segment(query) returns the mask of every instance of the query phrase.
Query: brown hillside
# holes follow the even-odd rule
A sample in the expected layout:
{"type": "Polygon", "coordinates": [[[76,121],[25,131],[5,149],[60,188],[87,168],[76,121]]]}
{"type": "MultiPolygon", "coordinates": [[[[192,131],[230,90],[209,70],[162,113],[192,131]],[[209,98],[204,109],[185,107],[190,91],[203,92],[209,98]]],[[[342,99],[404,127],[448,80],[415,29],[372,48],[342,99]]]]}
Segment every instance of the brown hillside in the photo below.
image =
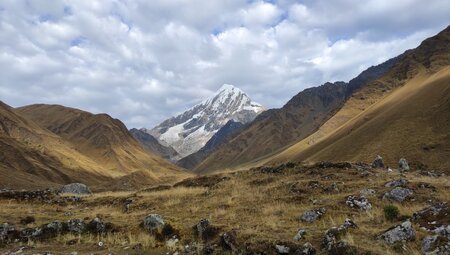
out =
{"type": "Polygon", "coordinates": [[[19,188],[40,188],[73,182],[83,182],[89,185],[105,181],[111,181],[111,178],[102,174],[103,168],[87,157],[72,149],[68,143],[56,135],[40,127],[33,122],[26,119],[16,114],[12,108],[0,101],[0,187],[19,188]]]}
{"type": "Polygon", "coordinates": [[[116,177],[122,177],[136,171],[143,171],[144,175],[156,182],[172,181],[181,177],[189,176],[184,171],[157,156],[152,154],[143,148],[130,134],[123,123],[116,119],[111,118],[108,114],[94,114],[75,109],[57,105],[46,105],[41,104],[27,106],[16,109],[17,112],[65,139],[79,152],[97,162],[106,168],[107,174],[116,177]]]}
{"type": "Polygon", "coordinates": [[[293,142],[306,137],[319,128],[328,118],[332,116],[333,112],[340,107],[345,97],[346,83],[328,83],[316,88],[307,89],[300,93],[289,101],[282,109],[270,110],[260,115],[246,128],[241,132],[235,136],[228,142],[220,147],[203,161],[196,169],[197,172],[202,173],[234,166],[250,161],[267,154],[272,153],[293,142]]]}
{"type": "Polygon", "coordinates": [[[363,161],[371,160],[377,154],[383,155],[389,164],[395,166],[399,158],[403,157],[410,158],[434,168],[447,169],[450,165],[449,159],[450,151],[450,29],[448,28],[436,36],[426,40],[417,48],[408,52],[403,60],[398,63],[385,75],[354,93],[341,109],[314,134],[289,148],[272,159],[272,163],[291,160],[300,161],[338,161],[342,160],[363,161]]]}

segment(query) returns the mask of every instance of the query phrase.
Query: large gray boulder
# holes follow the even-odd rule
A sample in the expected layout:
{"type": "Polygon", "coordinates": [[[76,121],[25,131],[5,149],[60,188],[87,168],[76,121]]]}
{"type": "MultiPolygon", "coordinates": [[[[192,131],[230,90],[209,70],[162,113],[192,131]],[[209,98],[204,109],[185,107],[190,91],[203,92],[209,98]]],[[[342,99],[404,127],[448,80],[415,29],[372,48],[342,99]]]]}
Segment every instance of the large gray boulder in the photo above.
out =
{"type": "Polygon", "coordinates": [[[143,223],[144,229],[151,233],[161,232],[159,231],[165,226],[165,222],[163,216],[156,214],[150,214],[144,218],[144,222],[143,223]]]}
{"type": "Polygon", "coordinates": [[[392,190],[384,194],[383,199],[388,200],[394,201],[401,202],[405,201],[407,198],[413,197],[414,193],[413,191],[407,188],[397,187],[392,190]]]}
{"type": "Polygon", "coordinates": [[[412,226],[410,220],[406,221],[401,224],[389,229],[379,236],[378,238],[386,242],[387,243],[392,244],[401,241],[410,241],[415,239],[415,235],[416,235],[415,231],[412,226]]]}
{"type": "Polygon", "coordinates": [[[80,183],[72,183],[70,184],[65,185],[60,189],[60,193],[81,194],[79,195],[88,195],[92,194],[91,189],[90,191],[89,187],[84,184],[80,183]]]}

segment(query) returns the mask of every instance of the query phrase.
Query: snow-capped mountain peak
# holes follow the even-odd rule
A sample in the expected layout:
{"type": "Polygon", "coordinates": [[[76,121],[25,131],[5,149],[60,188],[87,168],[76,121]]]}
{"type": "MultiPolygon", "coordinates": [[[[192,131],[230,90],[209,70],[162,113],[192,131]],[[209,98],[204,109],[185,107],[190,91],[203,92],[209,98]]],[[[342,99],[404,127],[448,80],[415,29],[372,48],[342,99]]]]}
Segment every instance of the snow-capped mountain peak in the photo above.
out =
{"type": "Polygon", "coordinates": [[[144,130],[148,132],[158,139],[161,143],[172,146],[182,157],[189,155],[201,149],[214,134],[231,119],[237,122],[246,123],[250,122],[260,113],[265,109],[259,104],[252,101],[248,95],[238,88],[232,85],[225,84],[212,96],[179,115],[171,118],[163,122],[151,130],[144,130]]]}

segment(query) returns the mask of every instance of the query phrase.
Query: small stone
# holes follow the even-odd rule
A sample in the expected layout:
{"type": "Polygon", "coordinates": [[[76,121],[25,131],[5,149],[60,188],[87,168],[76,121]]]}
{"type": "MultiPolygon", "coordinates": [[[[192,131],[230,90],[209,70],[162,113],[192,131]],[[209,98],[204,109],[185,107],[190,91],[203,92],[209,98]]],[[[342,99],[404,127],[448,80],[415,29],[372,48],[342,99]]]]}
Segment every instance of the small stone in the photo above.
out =
{"type": "Polygon", "coordinates": [[[298,241],[302,240],[307,233],[308,232],[304,229],[299,229],[297,233],[294,237],[293,240],[298,241]]]}
{"type": "Polygon", "coordinates": [[[371,204],[366,197],[362,196],[359,197],[355,196],[348,196],[346,200],[346,204],[351,207],[354,208],[356,208],[360,210],[370,210],[372,206],[371,205],[371,204]]]}
{"type": "Polygon", "coordinates": [[[297,249],[296,255],[314,255],[316,254],[316,250],[312,245],[311,243],[307,242],[298,250],[297,249]]]}
{"type": "Polygon", "coordinates": [[[402,178],[400,179],[388,182],[385,185],[385,187],[403,187],[409,182],[405,179],[402,178]]]}
{"type": "Polygon", "coordinates": [[[305,212],[302,216],[301,219],[306,222],[310,223],[313,222],[322,217],[322,216],[326,211],[326,209],[324,208],[317,208],[310,211],[305,212]]]}
{"type": "Polygon", "coordinates": [[[366,188],[364,190],[363,188],[360,192],[360,195],[365,196],[372,196],[376,195],[376,191],[374,189],[366,188]]]}

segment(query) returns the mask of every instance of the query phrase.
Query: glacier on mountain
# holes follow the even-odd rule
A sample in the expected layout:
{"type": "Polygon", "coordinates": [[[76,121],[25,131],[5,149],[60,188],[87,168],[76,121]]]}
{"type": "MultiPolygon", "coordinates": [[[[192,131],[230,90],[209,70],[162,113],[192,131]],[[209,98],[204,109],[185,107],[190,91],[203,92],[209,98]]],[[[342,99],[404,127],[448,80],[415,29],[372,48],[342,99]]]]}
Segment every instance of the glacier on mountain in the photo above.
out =
{"type": "Polygon", "coordinates": [[[264,111],[263,106],[251,100],[249,96],[241,90],[233,85],[225,84],[211,97],[194,106],[183,113],[167,120],[150,130],[146,129],[141,129],[155,137],[163,144],[172,146],[179,154],[180,158],[191,154],[201,149],[212,136],[231,119],[237,122],[246,123],[250,122],[259,114],[264,111]]]}

